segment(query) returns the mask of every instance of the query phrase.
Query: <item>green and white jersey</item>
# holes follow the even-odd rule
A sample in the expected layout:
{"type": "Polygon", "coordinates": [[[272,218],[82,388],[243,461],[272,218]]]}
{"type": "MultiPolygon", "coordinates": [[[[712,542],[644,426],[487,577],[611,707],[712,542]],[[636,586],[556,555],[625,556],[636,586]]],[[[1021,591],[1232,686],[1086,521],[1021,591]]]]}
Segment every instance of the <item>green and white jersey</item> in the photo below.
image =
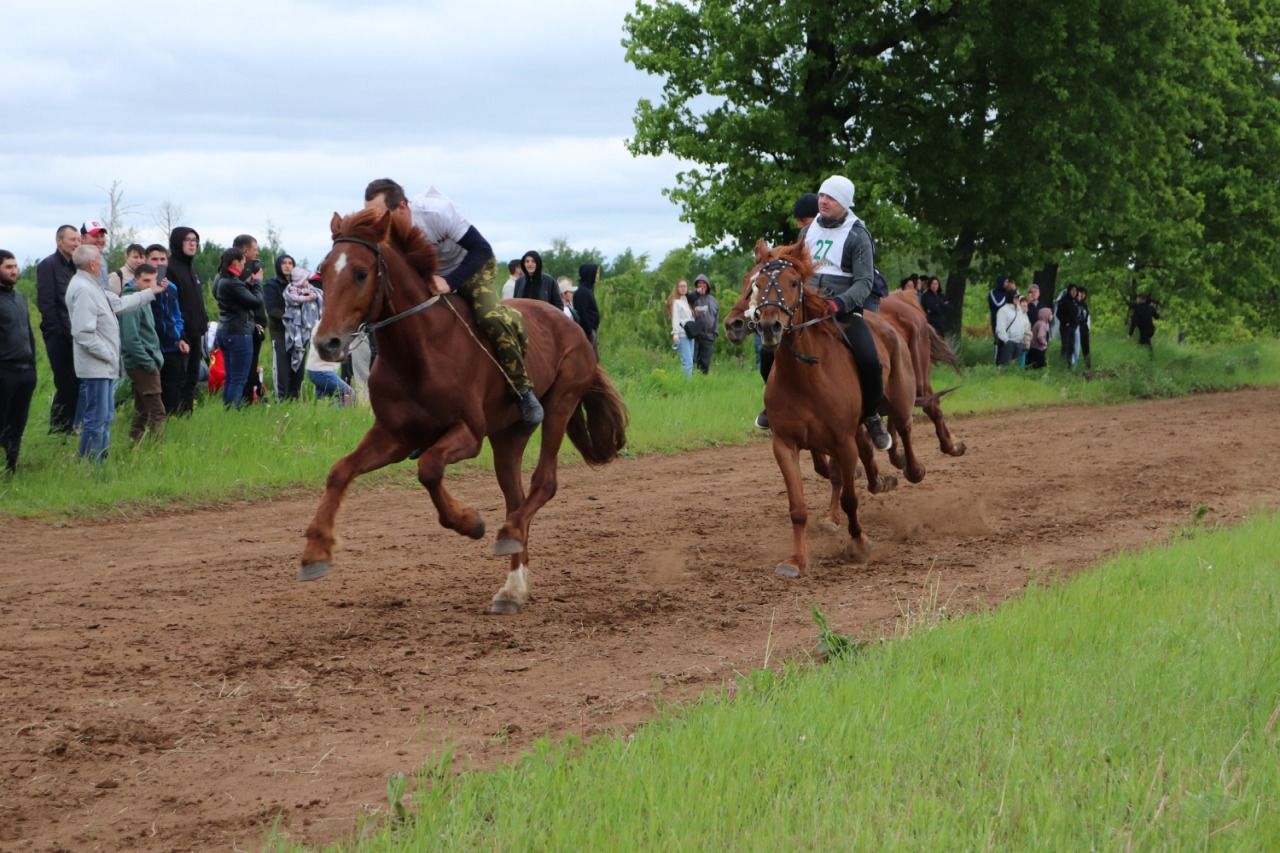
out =
{"type": "Polygon", "coordinates": [[[408,200],[413,221],[436,247],[438,268],[437,274],[443,277],[457,269],[466,255],[466,251],[458,243],[472,226],[460,213],[449,198],[434,187],[429,187],[426,191],[408,200]]]}
{"type": "Polygon", "coordinates": [[[842,269],[842,261],[845,256],[845,248],[852,229],[858,219],[850,213],[845,216],[842,222],[832,227],[825,227],[820,224],[820,219],[815,219],[806,227],[805,244],[815,265],[815,276],[835,276],[849,278],[852,271],[842,269]]]}

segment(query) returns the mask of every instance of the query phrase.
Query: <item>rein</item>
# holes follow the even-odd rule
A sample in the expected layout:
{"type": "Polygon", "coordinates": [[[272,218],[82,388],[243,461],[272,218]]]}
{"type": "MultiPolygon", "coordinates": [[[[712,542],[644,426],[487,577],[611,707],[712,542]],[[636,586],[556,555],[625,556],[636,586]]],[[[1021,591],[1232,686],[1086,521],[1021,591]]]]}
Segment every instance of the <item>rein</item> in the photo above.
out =
{"type": "Polygon", "coordinates": [[[783,331],[783,343],[798,360],[805,364],[814,365],[820,363],[817,357],[797,351],[788,336],[792,332],[798,333],[807,327],[829,320],[834,320],[834,315],[825,315],[812,319],[807,318],[802,284],[798,308],[803,320],[798,324],[793,320],[797,309],[787,304],[778,276],[787,268],[794,269],[794,264],[783,258],[777,258],[763,265],[753,278],[751,284],[752,299],[750,309],[746,312],[748,331],[759,331],[758,319],[760,307],[772,306],[778,308],[786,314],[788,322],[783,331]],[[768,280],[764,287],[762,300],[756,301],[759,290],[759,278],[762,273],[766,275],[768,280]],[[769,298],[776,292],[777,299],[769,298]]]}
{"type": "Polygon", "coordinates": [[[390,295],[394,289],[380,246],[360,238],[348,237],[337,237],[332,241],[335,246],[341,243],[349,243],[361,246],[374,253],[377,263],[377,271],[375,275],[375,293],[363,320],[355,333],[358,338],[425,310],[441,300],[442,296],[436,295],[388,318],[375,322],[370,322],[379,310],[379,297],[383,295],[383,283],[385,279],[387,293],[384,297],[385,304],[390,307],[390,295]]]}

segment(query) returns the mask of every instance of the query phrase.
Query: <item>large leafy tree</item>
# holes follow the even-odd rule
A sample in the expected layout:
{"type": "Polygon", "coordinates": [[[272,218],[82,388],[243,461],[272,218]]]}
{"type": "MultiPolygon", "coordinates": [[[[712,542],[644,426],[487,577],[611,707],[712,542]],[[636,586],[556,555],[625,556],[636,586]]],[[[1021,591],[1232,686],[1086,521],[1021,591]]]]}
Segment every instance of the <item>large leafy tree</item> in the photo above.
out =
{"type": "Polygon", "coordinates": [[[948,294],[957,313],[971,274],[1035,268],[1051,290],[1058,265],[1074,255],[1115,270],[1117,283],[1132,289],[1157,279],[1174,293],[1191,295],[1214,266],[1213,258],[1264,269],[1276,232],[1277,208],[1263,200],[1246,206],[1255,216],[1253,238],[1244,241],[1226,213],[1242,206],[1238,188],[1273,172],[1276,123],[1249,132],[1216,117],[1225,110],[1252,128],[1275,109],[1275,0],[976,0],[851,5],[807,0],[710,0],[695,4],[641,1],[626,23],[628,56],[636,66],[664,78],[663,100],[638,104],[632,150],[641,154],[673,153],[691,164],[669,191],[702,244],[783,236],[791,200],[835,170],[855,178],[860,212],[884,246],[907,241],[948,261],[948,294]]]}

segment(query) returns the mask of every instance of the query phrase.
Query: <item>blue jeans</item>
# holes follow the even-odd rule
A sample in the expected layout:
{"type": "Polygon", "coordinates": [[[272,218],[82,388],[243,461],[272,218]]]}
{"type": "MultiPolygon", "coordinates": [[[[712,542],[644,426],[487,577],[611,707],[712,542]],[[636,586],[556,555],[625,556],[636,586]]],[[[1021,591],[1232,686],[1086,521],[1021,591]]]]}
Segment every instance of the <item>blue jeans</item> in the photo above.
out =
{"type": "Polygon", "coordinates": [[[114,414],[113,380],[108,378],[80,379],[81,399],[84,405],[83,422],[79,445],[79,456],[101,464],[107,456],[110,439],[110,427],[114,414]]]}
{"type": "Polygon", "coordinates": [[[691,376],[693,371],[693,363],[695,347],[695,342],[687,337],[680,337],[677,343],[677,349],[683,372],[685,376],[691,376]]]}
{"type": "Polygon", "coordinates": [[[322,399],[337,395],[341,405],[349,405],[354,396],[352,388],[335,373],[327,371],[319,371],[307,370],[306,374],[315,387],[317,399],[322,399]]]}
{"type": "Polygon", "coordinates": [[[223,400],[226,407],[241,407],[244,401],[243,394],[252,368],[253,338],[251,334],[236,335],[230,334],[225,335],[219,330],[218,337],[218,345],[223,354],[226,377],[223,389],[223,400]]]}

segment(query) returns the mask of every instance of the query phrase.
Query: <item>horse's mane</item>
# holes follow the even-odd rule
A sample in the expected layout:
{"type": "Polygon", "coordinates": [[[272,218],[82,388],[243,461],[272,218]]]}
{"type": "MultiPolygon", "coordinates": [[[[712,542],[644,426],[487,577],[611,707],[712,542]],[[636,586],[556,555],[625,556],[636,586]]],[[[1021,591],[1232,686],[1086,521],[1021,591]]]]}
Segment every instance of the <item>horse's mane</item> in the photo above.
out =
{"type": "Polygon", "coordinates": [[[422,231],[407,217],[394,216],[390,218],[390,230],[383,231],[383,214],[373,210],[361,210],[343,217],[336,235],[362,239],[371,243],[387,245],[396,250],[424,281],[430,281],[437,268],[437,258],[434,246],[422,231]]]}

